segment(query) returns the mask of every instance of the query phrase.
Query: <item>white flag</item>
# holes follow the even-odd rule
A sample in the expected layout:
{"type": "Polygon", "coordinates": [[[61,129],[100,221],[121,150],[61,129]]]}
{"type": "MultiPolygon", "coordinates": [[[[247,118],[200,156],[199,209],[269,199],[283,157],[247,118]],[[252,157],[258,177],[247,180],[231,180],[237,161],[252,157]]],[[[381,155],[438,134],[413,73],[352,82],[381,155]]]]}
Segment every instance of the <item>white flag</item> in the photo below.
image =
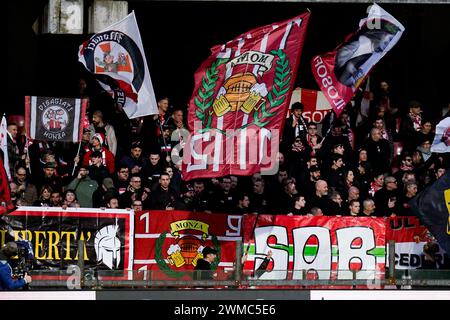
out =
{"type": "Polygon", "coordinates": [[[450,153],[450,117],[447,117],[441,121],[437,124],[434,141],[431,147],[431,151],[437,153],[450,153]]]}
{"type": "Polygon", "coordinates": [[[7,139],[8,135],[7,128],[7,122],[5,116],[3,116],[1,121],[0,128],[0,147],[3,152],[4,160],[4,164],[5,170],[9,180],[11,180],[11,175],[9,165],[9,160],[7,146],[7,139]]]}
{"type": "Polygon", "coordinates": [[[79,61],[85,66],[87,70],[96,75],[98,81],[111,95],[116,103],[122,107],[130,119],[149,115],[158,114],[158,110],[152,83],[148,68],[140,34],[134,12],[134,11],[122,20],[95,34],[87,41],[80,46],[79,53],[79,61]]]}

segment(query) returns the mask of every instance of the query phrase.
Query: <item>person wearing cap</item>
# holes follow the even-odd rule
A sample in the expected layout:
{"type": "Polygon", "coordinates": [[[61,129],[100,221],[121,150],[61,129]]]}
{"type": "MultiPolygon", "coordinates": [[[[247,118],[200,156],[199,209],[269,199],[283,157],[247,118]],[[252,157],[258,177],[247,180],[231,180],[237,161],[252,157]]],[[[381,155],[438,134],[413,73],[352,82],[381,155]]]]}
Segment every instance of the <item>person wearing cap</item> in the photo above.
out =
{"type": "Polygon", "coordinates": [[[79,202],[80,207],[89,208],[93,208],[93,195],[95,191],[96,191],[98,187],[98,183],[89,176],[89,166],[81,166],[78,172],[77,177],[70,182],[65,189],[70,189],[74,190],[79,202]]]}
{"type": "Polygon", "coordinates": [[[18,254],[18,248],[16,242],[8,242],[1,248],[0,253],[0,291],[9,290],[15,290],[23,288],[27,284],[32,282],[32,277],[26,274],[23,279],[14,279],[12,276],[12,269],[9,263],[10,259],[18,254]]]}
{"type": "Polygon", "coordinates": [[[211,269],[211,265],[215,260],[217,256],[217,250],[214,249],[208,246],[206,246],[202,251],[203,258],[198,260],[196,265],[194,269],[194,280],[214,280],[214,275],[212,270],[211,269]]]}
{"type": "Polygon", "coordinates": [[[371,165],[374,172],[380,172],[387,173],[390,169],[390,165],[392,157],[392,153],[390,144],[386,139],[382,138],[380,130],[376,128],[372,128],[370,133],[370,137],[366,141],[364,147],[367,151],[367,155],[368,161],[371,165]]]}
{"type": "Polygon", "coordinates": [[[91,141],[92,147],[86,150],[86,152],[83,158],[82,165],[88,165],[88,166],[92,164],[91,157],[92,152],[99,152],[102,162],[106,167],[110,175],[113,175],[115,168],[115,159],[113,154],[105,147],[103,145],[105,141],[105,136],[101,133],[97,133],[92,136],[91,141]]]}
{"type": "Polygon", "coordinates": [[[421,104],[417,101],[414,100],[409,102],[409,111],[407,115],[403,117],[400,127],[400,135],[402,139],[403,143],[403,149],[410,152],[414,150],[415,146],[414,145],[414,139],[410,138],[414,137],[421,128],[421,123],[422,119],[421,114],[421,104]]]}
{"type": "Polygon", "coordinates": [[[291,113],[290,117],[286,120],[285,125],[283,130],[282,143],[283,147],[282,149],[285,153],[294,142],[297,137],[301,137],[302,141],[306,142],[307,126],[307,121],[303,118],[302,114],[304,110],[304,105],[300,102],[294,102],[291,107],[291,113]]]}
{"type": "Polygon", "coordinates": [[[109,171],[103,163],[102,160],[102,155],[99,151],[95,151],[89,154],[90,158],[89,162],[92,164],[88,167],[89,171],[89,176],[91,179],[96,181],[98,185],[102,184],[104,178],[110,177],[109,171]]]}
{"type": "Polygon", "coordinates": [[[102,111],[97,110],[93,112],[92,118],[92,122],[89,127],[92,136],[98,133],[102,133],[106,137],[106,141],[109,149],[115,157],[117,149],[117,141],[115,131],[113,126],[109,124],[104,121],[104,117],[102,111]]]}

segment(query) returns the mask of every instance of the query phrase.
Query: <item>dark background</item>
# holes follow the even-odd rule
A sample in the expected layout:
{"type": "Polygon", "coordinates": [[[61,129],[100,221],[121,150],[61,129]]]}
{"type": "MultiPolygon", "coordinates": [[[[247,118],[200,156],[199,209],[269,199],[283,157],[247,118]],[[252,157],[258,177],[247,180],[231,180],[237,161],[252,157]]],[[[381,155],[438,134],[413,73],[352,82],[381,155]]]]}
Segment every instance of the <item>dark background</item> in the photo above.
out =
{"type": "MultiPolygon", "coordinates": [[[[297,86],[312,89],[319,89],[312,76],[309,63],[314,55],[333,50],[349,34],[357,30],[359,20],[366,16],[367,4],[327,4],[263,2],[209,2],[129,1],[129,10],[135,10],[155,91],[157,97],[167,95],[172,99],[172,106],[187,106],[194,86],[193,79],[194,72],[209,55],[211,46],[224,43],[253,28],[286,19],[303,13],[308,7],[312,12],[296,82],[297,86]]],[[[404,108],[409,100],[416,99],[422,102],[426,111],[431,115],[440,115],[442,108],[449,103],[449,80],[443,81],[442,74],[448,71],[448,61],[450,54],[450,5],[381,4],[382,6],[405,26],[406,30],[397,45],[377,64],[372,73],[372,85],[385,78],[390,84],[400,107],[404,108]]],[[[42,14],[46,1],[40,0],[8,1],[8,50],[7,98],[2,107],[7,114],[22,114],[24,109],[24,95],[59,96],[78,96],[78,78],[84,72],[77,59],[78,46],[88,38],[88,34],[80,35],[35,35],[31,27],[36,18],[42,14]]],[[[87,28],[87,15],[85,15],[85,31],[87,28]]],[[[85,1],[86,9],[91,1],[85,1]]]]}

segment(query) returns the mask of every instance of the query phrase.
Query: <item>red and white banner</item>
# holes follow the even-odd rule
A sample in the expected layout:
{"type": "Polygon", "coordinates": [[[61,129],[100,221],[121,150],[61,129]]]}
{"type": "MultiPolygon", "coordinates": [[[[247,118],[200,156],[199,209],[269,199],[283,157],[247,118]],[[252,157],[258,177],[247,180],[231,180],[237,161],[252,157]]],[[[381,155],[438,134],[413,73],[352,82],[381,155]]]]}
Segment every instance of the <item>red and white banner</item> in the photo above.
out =
{"type": "MultiPolygon", "coordinates": [[[[423,249],[424,245],[433,237],[431,235],[424,225],[422,225],[419,219],[415,217],[396,217],[388,219],[386,227],[386,242],[393,239],[395,242],[395,269],[416,269],[421,267],[424,256],[423,249]]],[[[437,267],[447,264],[450,258],[441,248],[437,255],[437,267]]],[[[386,261],[386,265],[388,266],[388,261],[386,261]]]]}
{"type": "Polygon", "coordinates": [[[94,74],[102,87],[109,93],[117,104],[122,107],[127,115],[130,119],[143,116],[157,114],[158,110],[152,83],[148,68],[141,38],[134,11],[122,20],[95,34],[87,41],[82,44],[79,49],[79,61],[85,66],[87,70],[94,74]]]}
{"type": "MultiPolygon", "coordinates": [[[[319,91],[301,88],[296,88],[292,93],[290,105],[296,102],[300,102],[304,105],[304,110],[302,116],[309,122],[321,123],[326,114],[332,110],[331,106],[323,93],[324,92],[319,91]]],[[[287,117],[289,117],[289,111],[287,117]]]]}
{"type": "Polygon", "coordinates": [[[337,115],[339,116],[345,106],[352,98],[374,65],[397,43],[405,29],[402,24],[386,11],[376,4],[374,4],[370,7],[368,17],[360,21],[359,30],[354,34],[349,35],[344,42],[333,51],[321,56],[316,56],[312,58],[311,65],[313,74],[322,91],[337,115]]]}
{"type": "Polygon", "coordinates": [[[276,172],[276,158],[279,142],[296,76],[310,13],[305,13],[294,18],[248,31],[223,45],[212,48],[212,55],[205,60],[195,74],[195,88],[190,102],[188,120],[191,134],[184,149],[183,170],[183,179],[188,180],[196,178],[219,177],[230,175],[251,175],[256,172],[267,171],[276,172]]]}
{"type": "Polygon", "coordinates": [[[383,274],[385,266],[385,221],[381,218],[324,217],[312,217],[298,216],[290,217],[283,215],[246,215],[244,221],[244,244],[249,247],[249,258],[243,268],[252,272],[258,268],[268,251],[272,251],[272,260],[267,271],[258,278],[263,280],[304,279],[303,270],[308,270],[307,279],[352,279],[352,270],[360,271],[356,273],[357,279],[375,279],[383,274]]]}
{"type": "Polygon", "coordinates": [[[214,248],[218,251],[216,262],[212,264],[212,269],[218,270],[218,279],[226,279],[231,273],[227,276],[225,271],[231,271],[235,262],[236,250],[236,240],[242,240],[241,230],[243,217],[238,215],[193,213],[182,211],[136,211],[135,220],[136,227],[134,269],[143,273],[136,278],[149,279],[150,275],[154,280],[173,279],[192,279],[192,273],[198,260],[203,257],[201,253],[202,249],[207,246],[214,248]]]}

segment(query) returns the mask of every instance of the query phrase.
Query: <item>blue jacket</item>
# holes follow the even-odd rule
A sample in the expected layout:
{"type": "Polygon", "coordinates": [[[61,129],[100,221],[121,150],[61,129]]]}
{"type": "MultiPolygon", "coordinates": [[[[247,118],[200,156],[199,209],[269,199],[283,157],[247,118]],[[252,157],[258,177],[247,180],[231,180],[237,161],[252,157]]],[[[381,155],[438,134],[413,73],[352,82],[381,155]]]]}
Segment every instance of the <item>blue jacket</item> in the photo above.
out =
{"type": "Polygon", "coordinates": [[[26,281],[23,279],[14,280],[12,277],[12,271],[11,267],[7,261],[5,260],[0,260],[0,291],[9,290],[13,290],[21,288],[26,285],[26,281]]]}

